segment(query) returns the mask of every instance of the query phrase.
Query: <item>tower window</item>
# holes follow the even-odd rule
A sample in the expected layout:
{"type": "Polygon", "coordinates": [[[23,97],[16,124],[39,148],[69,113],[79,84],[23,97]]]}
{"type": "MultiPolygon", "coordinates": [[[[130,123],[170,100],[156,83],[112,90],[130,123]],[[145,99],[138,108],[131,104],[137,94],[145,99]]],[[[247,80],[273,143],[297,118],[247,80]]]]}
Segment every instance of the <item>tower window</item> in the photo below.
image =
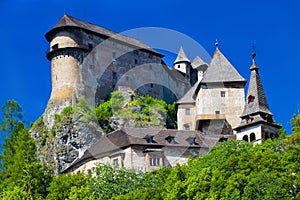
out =
{"type": "Polygon", "coordinates": [[[116,80],[117,78],[117,73],[116,72],[112,72],[112,76],[113,80],[116,80]]]}
{"type": "Polygon", "coordinates": [[[186,108],[185,110],[185,114],[188,115],[190,115],[190,108],[186,108]]]}
{"type": "Polygon", "coordinates": [[[54,50],[58,49],[58,44],[56,44],[52,46],[52,50],[54,50]]]}
{"type": "Polygon", "coordinates": [[[246,142],[250,141],[248,139],[248,135],[244,135],[243,138],[244,141],[246,142]]]}
{"type": "Polygon", "coordinates": [[[254,142],[256,139],[255,133],[251,133],[250,136],[250,142],[254,142]]]}
{"type": "Polygon", "coordinates": [[[251,95],[249,95],[248,98],[248,104],[252,102],[254,102],[255,97],[251,95]]]}
{"type": "Polygon", "coordinates": [[[90,42],[88,45],[89,50],[92,50],[93,48],[93,46],[90,42]]]}
{"type": "Polygon", "coordinates": [[[226,92],[225,91],[221,91],[220,93],[221,97],[225,97],[226,96],[226,92]]]}

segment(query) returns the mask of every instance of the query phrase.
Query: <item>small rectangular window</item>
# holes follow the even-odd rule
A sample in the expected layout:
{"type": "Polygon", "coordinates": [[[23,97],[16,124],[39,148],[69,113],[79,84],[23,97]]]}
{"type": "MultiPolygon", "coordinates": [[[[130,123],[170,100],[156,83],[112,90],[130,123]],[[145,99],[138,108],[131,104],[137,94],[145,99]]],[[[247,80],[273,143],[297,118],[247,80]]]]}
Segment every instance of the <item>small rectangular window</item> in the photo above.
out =
{"type": "Polygon", "coordinates": [[[93,48],[93,46],[90,42],[88,45],[89,50],[92,50],[93,48]]]}
{"type": "Polygon", "coordinates": [[[114,80],[118,79],[117,78],[117,73],[116,72],[112,72],[113,81],[114,80]]]}
{"type": "Polygon", "coordinates": [[[114,159],[113,162],[113,166],[115,166],[115,167],[119,165],[118,160],[119,159],[114,159]]]}
{"type": "Polygon", "coordinates": [[[225,97],[226,96],[226,92],[225,91],[221,91],[220,95],[221,93],[221,97],[225,97]]]}
{"type": "Polygon", "coordinates": [[[112,54],[112,58],[115,59],[116,57],[116,52],[113,52],[112,54]]]}
{"type": "Polygon", "coordinates": [[[159,166],[160,164],[160,158],[156,156],[152,155],[149,159],[149,162],[150,166],[159,166]]]}
{"type": "Polygon", "coordinates": [[[150,87],[153,88],[153,84],[151,82],[150,87]]]}
{"type": "Polygon", "coordinates": [[[186,115],[190,115],[190,108],[186,108],[185,113],[186,115]]]}
{"type": "Polygon", "coordinates": [[[137,64],[138,64],[138,60],[136,59],[134,59],[134,63],[137,64]]]}
{"type": "Polygon", "coordinates": [[[215,114],[220,114],[220,111],[215,111],[215,114]]]}

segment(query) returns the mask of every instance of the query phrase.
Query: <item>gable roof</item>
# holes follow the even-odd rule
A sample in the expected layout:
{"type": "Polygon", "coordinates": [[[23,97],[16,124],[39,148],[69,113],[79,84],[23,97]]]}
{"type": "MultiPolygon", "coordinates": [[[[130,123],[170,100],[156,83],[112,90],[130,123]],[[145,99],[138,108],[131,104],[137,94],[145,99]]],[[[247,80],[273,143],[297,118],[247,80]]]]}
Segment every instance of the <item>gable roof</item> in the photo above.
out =
{"type": "Polygon", "coordinates": [[[251,72],[247,95],[245,104],[243,112],[241,117],[243,117],[257,113],[265,113],[271,115],[273,115],[270,110],[265,95],[258,71],[259,67],[256,64],[254,60],[253,63],[251,67],[250,68],[251,72]],[[247,98],[253,98],[251,103],[250,99],[247,98]]]}
{"type": "Polygon", "coordinates": [[[179,62],[190,62],[190,61],[187,57],[181,45],[179,52],[175,61],[174,60],[174,64],[178,63],[179,62]]]}
{"type": "Polygon", "coordinates": [[[217,48],[214,53],[213,57],[205,74],[202,80],[202,83],[216,83],[235,82],[242,82],[246,83],[246,81],[238,72],[227,59],[218,48],[217,48]]]}
{"type": "Polygon", "coordinates": [[[78,28],[90,31],[96,34],[98,34],[112,38],[128,44],[134,46],[135,46],[141,49],[145,49],[160,56],[161,57],[163,57],[163,55],[157,52],[151,48],[147,45],[140,41],[131,37],[126,36],[112,31],[102,27],[86,22],[75,18],[65,14],[50,31],[45,34],[45,36],[48,42],[50,42],[52,33],[53,33],[57,30],[62,28],[69,27],[78,28]]]}
{"type": "Polygon", "coordinates": [[[207,69],[208,65],[208,64],[202,60],[199,56],[196,56],[191,64],[194,69],[201,68],[202,67],[206,67],[207,69]]]}

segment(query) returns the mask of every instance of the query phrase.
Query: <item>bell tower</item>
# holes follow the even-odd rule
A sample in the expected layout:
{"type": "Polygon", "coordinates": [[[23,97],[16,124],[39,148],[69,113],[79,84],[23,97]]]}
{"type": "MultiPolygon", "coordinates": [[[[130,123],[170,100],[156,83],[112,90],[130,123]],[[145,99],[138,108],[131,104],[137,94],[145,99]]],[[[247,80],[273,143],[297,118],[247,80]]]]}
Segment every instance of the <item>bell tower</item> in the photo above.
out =
{"type": "Polygon", "coordinates": [[[269,138],[278,138],[278,130],[280,127],[279,125],[275,124],[272,118],[273,115],[269,108],[260,78],[258,71],[259,67],[257,66],[255,61],[256,53],[252,52],[252,60],[253,62],[250,68],[251,73],[249,85],[244,108],[243,112],[241,116],[241,122],[239,126],[234,129],[237,131],[236,137],[237,135],[237,140],[243,140],[247,142],[258,143],[258,144],[265,140],[269,138]]]}

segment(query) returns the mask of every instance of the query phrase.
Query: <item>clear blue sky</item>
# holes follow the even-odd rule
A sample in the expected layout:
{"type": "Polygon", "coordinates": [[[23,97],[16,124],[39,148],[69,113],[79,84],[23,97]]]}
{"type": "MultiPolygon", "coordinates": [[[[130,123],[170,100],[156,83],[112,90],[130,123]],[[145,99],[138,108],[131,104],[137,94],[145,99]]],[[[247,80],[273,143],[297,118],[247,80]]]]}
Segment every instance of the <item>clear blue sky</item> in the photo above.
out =
{"type": "MultiPolygon", "coordinates": [[[[44,55],[49,45],[43,35],[52,28],[65,12],[74,17],[120,32],[139,27],[160,27],[175,30],[185,34],[197,41],[212,55],[215,48],[214,43],[217,35],[220,49],[242,75],[248,80],[250,75],[249,68],[251,64],[251,47],[253,43],[256,45],[257,63],[260,67],[260,73],[271,111],[275,114],[275,120],[283,125],[291,133],[290,120],[299,108],[300,98],[299,88],[300,56],[300,3],[296,0],[278,1],[280,0],[266,1],[255,0],[249,1],[228,1],[220,0],[208,1],[194,0],[190,1],[166,0],[155,0],[147,1],[137,0],[123,1],[109,0],[105,1],[93,0],[51,0],[47,1],[29,0],[0,0],[0,9],[1,29],[0,36],[1,40],[0,57],[0,106],[2,107],[7,100],[14,99],[23,106],[26,116],[26,122],[35,121],[44,111],[51,91],[50,64],[44,55]]],[[[173,42],[180,46],[180,41],[173,42]]]]}

